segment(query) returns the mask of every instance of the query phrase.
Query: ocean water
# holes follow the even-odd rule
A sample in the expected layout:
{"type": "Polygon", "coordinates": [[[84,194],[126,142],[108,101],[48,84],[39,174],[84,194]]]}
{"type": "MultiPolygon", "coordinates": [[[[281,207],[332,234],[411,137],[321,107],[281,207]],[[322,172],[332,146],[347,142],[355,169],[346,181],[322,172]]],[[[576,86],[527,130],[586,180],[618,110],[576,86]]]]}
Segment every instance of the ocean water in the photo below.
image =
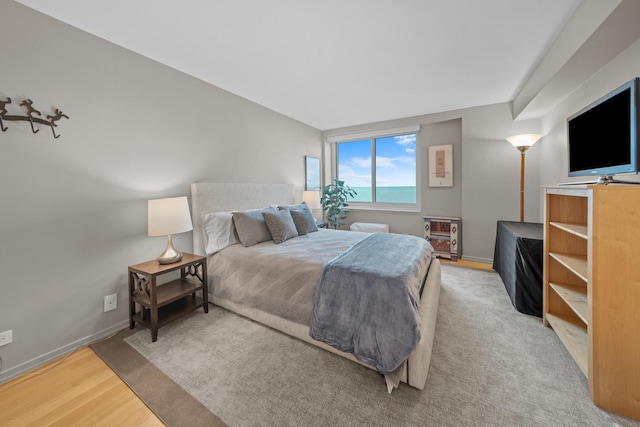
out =
{"type": "MultiPolygon", "coordinates": [[[[402,187],[377,187],[377,203],[416,203],[416,186],[406,186],[402,187]]],[[[358,193],[351,201],[372,202],[372,187],[350,187],[358,193]]]]}

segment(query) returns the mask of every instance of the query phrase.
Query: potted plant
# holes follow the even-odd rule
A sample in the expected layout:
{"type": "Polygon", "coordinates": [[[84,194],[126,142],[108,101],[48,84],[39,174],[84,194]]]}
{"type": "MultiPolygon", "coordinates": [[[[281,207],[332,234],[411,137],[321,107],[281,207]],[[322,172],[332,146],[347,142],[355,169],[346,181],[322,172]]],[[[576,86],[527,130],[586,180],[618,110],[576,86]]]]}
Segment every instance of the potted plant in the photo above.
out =
{"type": "Polygon", "coordinates": [[[323,188],[323,194],[321,200],[322,207],[325,212],[328,223],[335,229],[346,224],[340,220],[344,220],[349,211],[347,201],[348,197],[352,198],[358,193],[346,185],[344,181],[335,178],[332,183],[323,188]]]}

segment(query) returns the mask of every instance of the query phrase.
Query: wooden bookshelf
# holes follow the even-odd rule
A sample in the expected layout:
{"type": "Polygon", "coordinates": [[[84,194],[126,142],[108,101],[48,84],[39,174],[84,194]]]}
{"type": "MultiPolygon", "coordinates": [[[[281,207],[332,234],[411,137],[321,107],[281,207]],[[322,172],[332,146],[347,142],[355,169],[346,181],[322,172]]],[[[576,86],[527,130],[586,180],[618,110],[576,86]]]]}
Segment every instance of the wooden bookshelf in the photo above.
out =
{"type": "Polygon", "coordinates": [[[640,185],[590,185],[586,186],[550,186],[545,188],[543,319],[545,326],[551,326],[587,378],[592,401],[602,408],[640,420],[640,311],[640,263],[637,258],[640,253],[640,185]]]}

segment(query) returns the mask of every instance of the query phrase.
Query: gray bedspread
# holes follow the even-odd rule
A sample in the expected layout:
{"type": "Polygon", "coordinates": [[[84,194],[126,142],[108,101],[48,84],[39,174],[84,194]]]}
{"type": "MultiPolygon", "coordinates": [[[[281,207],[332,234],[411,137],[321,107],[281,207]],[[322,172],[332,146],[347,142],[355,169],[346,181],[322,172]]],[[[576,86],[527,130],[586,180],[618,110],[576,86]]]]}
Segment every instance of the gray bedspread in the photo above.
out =
{"type": "Polygon", "coordinates": [[[267,313],[298,324],[308,326],[312,308],[314,290],[320,273],[325,263],[367,236],[367,233],[321,229],[319,231],[291,239],[279,244],[269,240],[247,248],[239,244],[228,247],[208,258],[209,280],[209,291],[215,297],[267,313]]]}
{"type": "Polygon", "coordinates": [[[352,353],[358,360],[375,368],[383,374],[392,373],[407,358],[420,340],[420,329],[418,312],[421,288],[431,261],[431,246],[423,239],[413,236],[382,233],[374,233],[326,263],[321,272],[314,294],[314,304],[310,321],[310,334],[312,338],[326,343],[342,351],[352,353]]]}

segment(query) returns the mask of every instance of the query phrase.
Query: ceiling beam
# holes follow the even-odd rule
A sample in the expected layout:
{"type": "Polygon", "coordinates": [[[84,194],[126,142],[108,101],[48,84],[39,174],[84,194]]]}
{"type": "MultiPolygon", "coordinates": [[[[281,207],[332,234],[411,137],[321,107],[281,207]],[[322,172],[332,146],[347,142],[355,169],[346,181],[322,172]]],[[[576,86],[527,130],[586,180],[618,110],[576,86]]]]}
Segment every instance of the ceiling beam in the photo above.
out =
{"type": "Polygon", "coordinates": [[[549,111],[640,37],[640,3],[636,0],[584,0],[570,21],[513,101],[513,117],[517,120],[540,118],[549,111]]]}

